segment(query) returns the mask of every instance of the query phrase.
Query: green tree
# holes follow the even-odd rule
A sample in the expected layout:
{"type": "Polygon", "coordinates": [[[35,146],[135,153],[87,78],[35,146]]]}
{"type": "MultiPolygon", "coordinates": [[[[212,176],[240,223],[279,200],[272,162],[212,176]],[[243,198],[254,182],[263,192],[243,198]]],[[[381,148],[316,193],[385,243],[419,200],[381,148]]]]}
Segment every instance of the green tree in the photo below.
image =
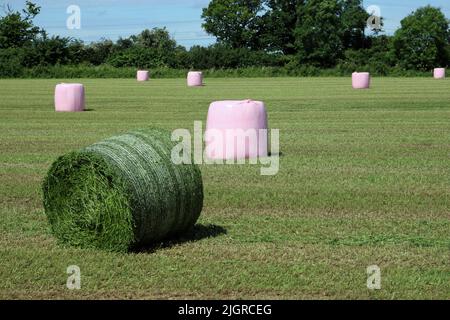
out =
{"type": "Polygon", "coordinates": [[[335,65],[339,58],[343,57],[344,51],[350,48],[358,49],[362,47],[364,43],[364,31],[368,15],[362,6],[362,0],[306,0],[305,4],[297,7],[297,25],[295,31],[295,44],[300,62],[312,64],[325,67],[330,67],[335,65]]]}
{"type": "Polygon", "coordinates": [[[85,61],[90,63],[94,65],[99,65],[105,63],[110,56],[115,52],[115,47],[113,41],[106,39],[101,39],[101,40],[90,44],[85,47],[85,53],[86,59],[85,61]]]}
{"type": "Polygon", "coordinates": [[[364,33],[369,15],[364,9],[362,5],[362,0],[340,0],[339,3],[341,7],[340,20],[340,32],[342,36],[343,45],[345,49],[359,49],[363,48],[366,38],[364,33]]]}
{"type": "Polygon", "coordinates": [[[131,37],[132,41],[137,45],[142,47],[155,49],[159,51],[166,52],[173,50],[177,47],[176,40],[172,39],[169,33],[166,28],[154,28],[151,30],[147,29],[141,32],[139,35],[131,37]]]}
{"type": "Polygon", "coordinates": [[[131,48],[134,44],[133,40],[129,38],[125,38],[119,37],[119,38],[116,43],[116,47],[120,50],[123,50],[131,48]]]}
{"type": "Polygon", "coordinates": [[[27,67],[30,67],[40,65],[53,65],[58,64],[63,65],[72,63],[71,58],[69,47],[69,43],[71,42],[71,39],[57,36],[48,37],[45,33],[43,37],[34,40],[31,46],[23,48],[25,55],[22,61],[22,64],[27,67]]]}
{"type": "Polygon", "coordinates": [[[185,48],[177,45],[176,41],[172,38],[166,28],[155,28],[151,30],[145,30],[138,35],[134,35],[127,39],[119,39],[115,45],[111,48],[110,53],[105,59],[112,65],[116,67],[134,67],[143,68],[164,67],[185,68],[188,64],[188,62],[180,60],[187,59],[187,53],[185,48]]]}
{"type": "Polygon", "coordinates": [[[407,69],[424,70],[429,70],[437,66],[448,66],[450,57],[449,48],[450,36],[449,23],[442,11],[438,8],[427,6],[418,9],[401,21],[401,28],[396,31],[394,38],[394,43],[395,51],[401,67],[407,69]]]}
{"type": "Polygon", "coordinates": [[[30,1],[26,1],[26,7],[21,11],[14,11],[7,6],[6,15],[0,18],[0,48],[19,48],[30,44],[41,32],[40,28],[36,27],[33,22],[33,20],[40,12],[40,7],[30,1]]]}
{"type": "Polygon", "coordinates": [[[315,64],[323,66],[330,66],[334,65],[344,48],[340,32],[341,29],[339,16],[340,8],[336,0],[308,0],[305,5],[299,7],[297,13],[299,18],[295,33],[296,41],[295,41],[297,52],[299,59],[302,63],[315,64]]]}
{"type": "Polygon", "coordinates": [[[207,7],[203,9],[202,17],[206,22],[202,25],[206,32],[216,37],[219,42],[234,48],[246,48],[257,49],[259,46],[259,40],[261,21],[261,14],[263,10],[263,0],[212,0],[207,7]]]}
{"type": "Polygon", "coordinates": [[[262,47],[271,51],[280,51],[287,55],[296,53],[295,42],[295,36],[294,32],[298,23],[298,18],[297,11],[299,7],[304,5],[305,0],[266,0],[265,7],[269,10],[263,15],[261,29],[261,36],[260,40],[262,44],[262,47]]]}

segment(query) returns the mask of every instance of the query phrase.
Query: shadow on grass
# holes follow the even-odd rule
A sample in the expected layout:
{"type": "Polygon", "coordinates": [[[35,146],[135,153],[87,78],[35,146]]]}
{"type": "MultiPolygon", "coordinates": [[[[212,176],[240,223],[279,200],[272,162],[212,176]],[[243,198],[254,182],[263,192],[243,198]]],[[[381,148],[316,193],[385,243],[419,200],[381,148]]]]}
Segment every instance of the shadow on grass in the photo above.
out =
{"type": "Polygon", "coordinates": [[[269,157],[276,156],[281,157],[285,155],[281,152],[277,153],[275,153],[269,152],[269,157]]]}
{"type": "Polygon", "coordinates": [[[211,224],[207,225],[197,224],[192,229],[181,235],[177,237],[169,239],[157,244],[149,246],[139,247],[132,250],[133,253],[145,253],[150,254],[162,249],[167,249],[181,244],[200,241],[204,239],[219,237],[219,236],[227,234],[227,230],[223,227],[211,224]]]}

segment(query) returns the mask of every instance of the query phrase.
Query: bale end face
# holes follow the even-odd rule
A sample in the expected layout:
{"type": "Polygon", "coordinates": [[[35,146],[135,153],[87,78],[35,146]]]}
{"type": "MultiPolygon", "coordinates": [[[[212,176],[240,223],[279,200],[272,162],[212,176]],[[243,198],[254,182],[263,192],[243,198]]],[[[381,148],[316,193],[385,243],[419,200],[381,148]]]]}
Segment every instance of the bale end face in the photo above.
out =
{"type": "Polygon", "coordinates": [[[61,157],[53,164],[43,184],[44,206],[53,233],[61,242],[72,246],[84,248],[97,248],[114,251],[127,251],[135,241],[131,208],[126,185],[113,171],[107,163],[101,157],[89,152],[74,152],[61,157]]]}

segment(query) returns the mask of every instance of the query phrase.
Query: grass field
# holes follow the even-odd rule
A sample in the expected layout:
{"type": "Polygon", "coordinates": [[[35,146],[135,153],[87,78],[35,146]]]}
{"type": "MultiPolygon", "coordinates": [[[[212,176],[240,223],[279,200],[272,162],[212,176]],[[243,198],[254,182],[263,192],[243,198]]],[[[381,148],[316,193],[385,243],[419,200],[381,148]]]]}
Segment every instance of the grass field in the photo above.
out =
{"type": "Polygon", "coordinates": [[[86,85],[89,112],[78,114],[58,114],[53,111],[53,91],[57,80],[0,80],[0,298],[96,298],[192,298],[383,299],[424,298],[450,299],[450,80],[439,81],[415,78],[376,78],[370,91],[353,91],[346,78],[207,79],[205,88],[185,88],[185,80],[155,80],[141,85],[131,80],[79,80],[86,85]],[[183,239],[135,253],[121,254],[61,247],[50,234],[41,203],[40,184],[51,163],[59,155],[127,130],[151,125],[168,129],[185,128],[193,130],[193,120],[205,120],[209,104],[212,100],[258,98],[266,102],[272,128],[281,129],[281,168],[278,175],[271,177],[259,175],[260,166],[201,166],[205,187],[205,203],[199,227],[183,239]],[[72,292],[66,288],[66,267],[77,264],[81,268],[82,290],[72,292]],[[377,264],[382,270],[382,290],[368,291],[366,267],[377,264]]]}

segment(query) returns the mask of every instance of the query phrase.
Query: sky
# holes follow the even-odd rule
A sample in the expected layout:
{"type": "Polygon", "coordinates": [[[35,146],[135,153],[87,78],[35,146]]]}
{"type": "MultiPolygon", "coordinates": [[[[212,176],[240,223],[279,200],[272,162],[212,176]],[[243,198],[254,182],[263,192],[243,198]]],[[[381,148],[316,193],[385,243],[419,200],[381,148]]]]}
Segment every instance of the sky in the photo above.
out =
{"type": "MultiPolygon", "coordinates": [[[[117,40],[120,36],[124,38],[148,28],[161,27],[166,27],[178,43],[189,48],[193,45],[208,45],[215,42],[215,38],[205,33],[201,26],[202,22],[201,16],[203,7],[208,6],[209,0],[33,0],[42,7],[40,15],[36,18],[35,23],[46,30],[51,35],[66,36],[81,39],[88,43],[103,38],[117,40]],[[81,29],[68,30],[66,22],[69,16],[66,9],[71,5],[78,5],[81,11],[81,29]]],[[[442,8],[446,15],[450,20],[450,0],[365,0],[363,5],[367,8],[372,5],[378,6],[384,19],[386,33],[391,34],[400,26],[401,19],[419,7],[429,4],[442,8]]],[[[0,0],[1,5],[9,4],[13,9],[19,9],[23,7],[25,0],[0,0]]]]}

